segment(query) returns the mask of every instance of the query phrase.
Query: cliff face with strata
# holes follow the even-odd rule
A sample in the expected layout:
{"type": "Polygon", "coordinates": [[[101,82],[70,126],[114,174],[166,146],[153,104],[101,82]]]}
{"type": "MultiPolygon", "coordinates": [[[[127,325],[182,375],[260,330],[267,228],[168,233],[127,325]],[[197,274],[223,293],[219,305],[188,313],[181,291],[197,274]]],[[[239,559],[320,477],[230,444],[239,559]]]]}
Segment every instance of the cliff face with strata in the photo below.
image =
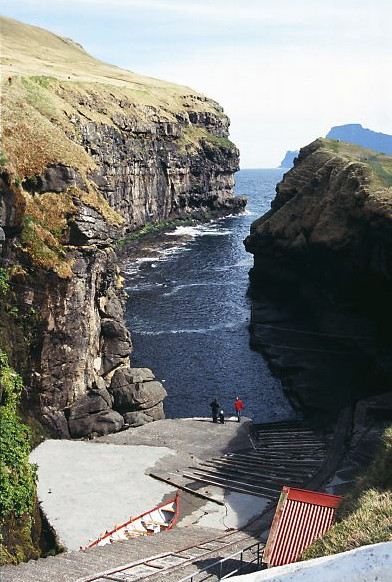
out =
{"type": "Polygon", "coordinates": [[[4,52],[14,70],[11,84],[3,81],[4,113],[3,148],[0,201],[1,290],[2,296],[0,338],[11,364],[24,376],[26,388],[23,405],[55,434],[65,438],[104,434],[164,417],[162,401],[167,393],[150,370],[132,368],[130,335],[124,325],[123,314],[125,298],[115,248],[121,238],[148,223],[177,218],[204,217],[239,211],[246,201],[233,196],[233,174],[238,168],[238,151],[228,139],[228,120],[218,104],[186,88],[138,76],[96,61],[70,40],[3,18],[4,52]]]}
{"type": "Polygon", "coordinates": [[[268,213],[254,222],[245,244],[248,251],[254,254],[254,266],[251,273],[251,293],[253,297],[252,326],[252,343],[265,354],[275,372],[281,377],[288,392],[304,410],[315,409],[332,412],[365,395],[390,389],[392,377],[392,306],[392,161],[390,157],[341,142],[329,140],[318,140],[302,149],[294,166],[277,186],[277,193],[268,213]]]}

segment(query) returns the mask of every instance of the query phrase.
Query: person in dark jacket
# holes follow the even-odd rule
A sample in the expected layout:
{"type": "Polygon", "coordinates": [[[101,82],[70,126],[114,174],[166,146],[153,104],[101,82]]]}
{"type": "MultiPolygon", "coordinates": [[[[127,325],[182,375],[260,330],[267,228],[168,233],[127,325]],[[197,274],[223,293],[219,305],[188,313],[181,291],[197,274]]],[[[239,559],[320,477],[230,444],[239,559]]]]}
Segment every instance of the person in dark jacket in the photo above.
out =
{"type": "Polygon", "coordinates": [[[210,404],[211,409],[212,413],[212,419],[214,423],[217,423],[218,414],[219,408],[220,410],[220,405],[215,397],[214,399],[210,404]]]}

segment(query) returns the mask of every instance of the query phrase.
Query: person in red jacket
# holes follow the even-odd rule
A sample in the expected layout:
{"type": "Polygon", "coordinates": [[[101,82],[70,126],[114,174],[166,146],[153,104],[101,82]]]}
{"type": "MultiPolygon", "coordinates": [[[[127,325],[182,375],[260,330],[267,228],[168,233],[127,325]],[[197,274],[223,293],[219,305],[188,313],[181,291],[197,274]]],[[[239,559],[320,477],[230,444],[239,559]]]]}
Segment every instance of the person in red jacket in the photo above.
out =
{"type": "Polygon", "coordinates": [[[244,407],[242,400],[237,396],[234,404],[238,422],[240,422],[242,414],[242,411],[244,407]]]}

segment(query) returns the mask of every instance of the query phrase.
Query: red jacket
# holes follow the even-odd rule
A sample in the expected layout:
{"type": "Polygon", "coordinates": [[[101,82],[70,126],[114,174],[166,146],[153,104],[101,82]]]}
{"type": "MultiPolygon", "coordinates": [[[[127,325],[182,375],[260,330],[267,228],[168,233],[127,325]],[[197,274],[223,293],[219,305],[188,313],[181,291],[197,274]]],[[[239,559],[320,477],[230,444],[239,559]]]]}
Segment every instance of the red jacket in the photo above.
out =
{"type": "Polygon", "coordinates": [[[235,400],[235,410],[238,411],[242,411],[244,407],[244,406],[243,402],[239,399],[237,400],[235,400]]]}

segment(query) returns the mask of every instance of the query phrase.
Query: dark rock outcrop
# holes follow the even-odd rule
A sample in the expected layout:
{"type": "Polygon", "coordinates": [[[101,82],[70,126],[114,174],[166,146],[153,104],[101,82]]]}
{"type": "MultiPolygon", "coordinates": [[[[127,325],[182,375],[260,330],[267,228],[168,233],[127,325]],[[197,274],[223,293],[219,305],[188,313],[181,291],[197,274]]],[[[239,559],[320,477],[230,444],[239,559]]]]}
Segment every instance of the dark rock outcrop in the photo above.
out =
{"type": "Polygon", "coordinates": [[[91,392],[78,400],[65,411],[70,433],[73,437],[98,436],[113,432],[116,432],[122,428],[124,424],[124,419],[122,415],[111,409],[111,403],[110,399],[105,398],[105,394],[91,392]]]}
{"type": "Polygon", "coordinates": [[[392,183],[392,159],[361,148],[327,140],[318,140],[301,150],[298,161],[277,186],[277,194],[268,213],[254,222],[245,243],[247,250],[254,254],[254,266],[251,272],[252,318],[252,344],[266,355],[273,369],[281,378],[290,395],[306,410],[336,412],[342,406],[367,394],[390,389],[392,377],[392,201],[390,190],[392,183]]]}
{"type": "Polygon", "coordinates": [[[189,216],[196,212],[215,213],[241,210],[245,205],[245,199],[233,196],[233,173],[238,170],[238,150],[227,140],[228,122],[227,117],[208,114],[208,125],[201,127],[203,116],[184,114],[180,121],[170,124],[171,132],[161,134],[162,122],[155,112],[144,113],[143,133],[139,125],[135,125],[133,118],[125,118],[125,107],[121,125],[117,122],[117,127],[100,125],[91,122],[84,126],[81,119],[74,119],[75,130],[83,136],[82,145],[96,163],[99,169],[91,174],[91,179],[108,202],[124,219],[127,230],[132,230],[149,222],[189,216]],[[208,133],[196,144],[193,151],[186,147],[187,133],[196,128],[211,132],[217,141],[210,139],[208,133]]]}
{"type": "Polygon", "coordinates": [[[113,407],[117,410],[135,411],[149,409],[153,408],[163,401],[167,394],[166,391],[160,382],[154,381],[154,376],[149,369],[126,369],[118,368],[111,379],[110,392],[113,398],[113,407]]]}

